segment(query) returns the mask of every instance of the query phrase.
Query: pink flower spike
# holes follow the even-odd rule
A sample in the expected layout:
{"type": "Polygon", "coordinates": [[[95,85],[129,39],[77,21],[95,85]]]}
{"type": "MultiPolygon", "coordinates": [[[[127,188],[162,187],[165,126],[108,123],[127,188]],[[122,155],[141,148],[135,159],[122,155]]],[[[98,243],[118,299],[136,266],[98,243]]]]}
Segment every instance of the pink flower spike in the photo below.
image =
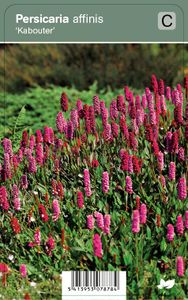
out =
{"type": "Polygon", "coordinates": [[[35,137],[36,136],[32,135],[30,137],[29,143],[29,147],[31,150],[32,152],[35,146],[35,137]]]}
{"type": "Polygon", "coordinates": [[[132,184],[132,180],[130,176],[126,176],[126,192],[129,192],[127,193],[132,194],[133,192],[132,184]]]}
{"type": "Polygon", "coordinates": [[[27,269],[25,264],[21,264],[20,267],[20,273],[23,279],[24,278],[27,276],[27,269]]]}
{"type": "Polygon", "coordinates": [[[70,118],[72,122],[73,126],[74,129],[78,128],[79,124],[79,122],[78,111],[76,109],[72,109],[70,113],[70,118]]]}
{"type": "Polygon", "coordinates": [[[133,172],[133,158],[130,154],[128,160],[128,171],[131,175],[133,172]]]}
{"type": "Polygon", "coordinates": [[[5,176],[7,179],[11,179],[12,177],[11,165],[11,161],[10,157],[8,153],[4,153],[4,172],[5,176]]]}
{"type": "Polygon", "coordinates": [[[36,161],[34,157],[33,156],[29,156],[28,158],[29,162],[29,166],[28,169],[29,173],[36,173],[37,172],[36,161]]]}
{"type": "Polygon", "coordinates": [[[96,132],[96,125],[95,114],[93,106],[89,106],[89,118],[91,133],[95,134],[96,132]]]}
{"type": "Polygon", "coordinates": [[[19,190],[16,184],[13,184],[12,190],[13,198],[13,203],[14,209],[15,211],[19,211],[21,207],[21,205],[19,195],[19,190]]]}
{"type": "Polygon", "coordinates": [[[111,220],[111,216],[108,214],[104,216],[104,229],[103,230],[105,234],[110,234],[110,228],[111,220]]]}
{"type": "Polygon", "coordinates": [[[20,198],[14,198],[13,201],[14,210],[17,211],[19,211],[21,209],[21,205],[20,198]]]}
{"type": "Polygon", "coordinates": [[[9,156],[11,160],[13,156],[12,144],[11,140],[7,138],[4,138],[2,142],[4,150],[4,153],[7,153],[9,156]]]}
{"type": "Polygon", "coordinates": [[[147,220],[147,206],[145,204],[141,204],[140,209],[140,224],[145,224],[147,220]]]}
{"type": "Polygon", "coordinates": [[[178,151],[178,161],[185,161],[185,149],[182,147],[180,147],[178,151]]]}
{"type": "Polygon", "coordinates": [[[83,109],[83,105],[81,99],[78,99],[76,103],[76,105],[79,117],[82,118],[83,109]]]}
{"type": "Polygon", "coordinates": [[[176,223],[176,230],[178,235],[183,235],[184,229],[184,225],[182,217],[182,215],[178,215],[176,223]]]}
{"type": "Polygon", "coordinates": [[[94,228],[94,220],[93,215],[88,215],[87,218],[87,227],[90,231],[91,230],[94,228]]]}
{"type": "Polygon", "coordinates": [[[3,187],[0,187],[0,206],[3,210],[8,211],[10,206],[8,200],[8,196],[7,191],[5,186],[1,186],[3,187]]]}
{"type": "Polygon", "coordinates": [[[168,177],[170,181],[174,181],[176,176],[176,164],[174,162],[170,162],[169,167],[169,172],[168,177]]]}
{"type": "Polygon", "coordinates": [[[167,227],[167,239],[169,242],[173,241],[175,233],[174,232],[174,226],[172,224],[168,224],[167,227]]]}
{"type": "Polygon", "coordinates": [[[147,99],[145,94],[143,94],[142,99],[142,106],[144,110],[147,108],[147,99]]]}
{"type": "Polygon", "coordinates": [[[101,110],[100,107],[100,101],[98,96],[96,95],[94,96],[93,97],[93,102],[94,110],[96,115],[99,115],[101,110]]]}
{"type": "Polygon", "coordinates": [[[105,110],[101,110],[102,122],[103,127],[105,130],[105,128],[108,123],[108,109],[106,108],[103,109],[105,110]]]}
{"type": "Polygon", "coordinates": [[[68,109],[68,100],[67,96],[65,92],[64,91],[61,95],[60,103],[61,105],[62,111],[66,112],[68,109]]]}
{"type": "Polygon", "coordinates": [[[118,137],[119,133],[119,125],[117,124],[113,121],[112,120],[111,127],[111,132],[113,137],[116,138],[118,137]]]}
{"type": "Polygon", "coordinates": [[[30,241],[28,244],[28,247],[33,248],[35,245],[35,243],[30,241]]]}
{"type": "Polygon", "coordinates": [[[103,193],[108,193],[109,189],[109,176],[107,171],[105,171],[104,173],[103,171],[102,178],[102,189],[103,193]]]}
{"type": "Polygon", "coordinates": [[[25,175],[22,175],[21,180],[21,188],[23,189],[27,189],[28,188],[28,184],[27,175],[23,174],[25,175]]]}
{"type": "Polygon", "coordinates": [[[95,215],[98,228],[102,229],[103,231],[104,225],[104,219],[102,214],[98,212],[97,211],[96,215],[95,215]]]}
{"type": "Polygon", "coordinates": [[[112,135],[111,125],[107,123],[104,128],[103,135],[104,139],[106,142],[111,140],[111,133],[112,135]]]}
{"type": "Polygon", "coordinates": [[[94,234],[93,240],[93,244],[94,256],[99,257],[97,258],[102,258],[102,244],[101,239],[99,234],[94,234]]]}
{"type": "Polygon", "coordinates": [[[66,132],[66,137],[68,140],[72,140],[74,136],[74,128],[73,124],[71,120],[70,119],[67,123],[66,132]]]}
{"type": "Polygon", "coordinates": [[[55,223],[57,221],[59,217],[61,212],[60,211],[59,203],[57,199],[54,199],[52,203],[53,209],[53,214],[52,218],[55,223]]]}
{"type": "Polygon", "coordinates": [[[77,205],[79,209],[83,208],[84,204],[84,197],[82,192],[80,191],[78,191],[77,194],[77,205]]]}
{"type": "Polygon", "coordinates": [[[43,142],[43,138],[41,130],[36,130],[36,143],[42,143],[43,142]]]}
{"type": "Polygon", "coordinates": [[[176,262],[176,268],[177,274],[179,277],[183,277],[184,275],[184,268],[185,270],[184,265],[184,261],[182,256],[178,256],[176,262]]]}
{"type": "Polygon", "coordinates": [[[111,120],[114,120],[118,118],[118,113],[119,115],[117,107],[117,103],[115,99],[113,99],[110,105],[110,116],[111,120]]]}
{"type": "Polygon", "coordinates": [[[170,100],[171,96],[171,88],[167,86],[166,89],[166,99],[169,100],[170,100]]]}
{"type": "Polygon", "coordinates": [[[88,169],[84,169],[84,183],[86,196],[89,197],[92,195],[90,181],[90,174],[88,169]]]}
{"type": "Polygon", "coordinates": [[[132,231],[134,234],[139,232],[140,230],[140,217],[139,210],[135,210],[133,211],[132,220],[132,231]]]}
{"type": "Polygon", "coordinates": [[[160,174],[159,179],[163,188],[167,187],[166,186],[166,180],[164,176],[162,174],[161,176],[160,174]]]}
{"type": "Polygon", "coordinates": [[[52,237],[51,234],[48,238],[48,239],[45,246],[46,252],[48,256],[51,256],[52,254],[53,249],[54,251],[55,245],[55,241],[52,237]]]}
{"type": "Polygon", "coordinates": [[[38,227],[35,232],[34,237],[35,244],[39,246],[41,242],[41,235],[40,230],[38,227]]]}
{"type": "Polygon", "coordinates": [[[178,182],[177,188],[178,190],[178,198],[181,200],[185,200],[187,196],[187,188],[186,181],[185,177],[181,177],[178,182]]]}
{"type": "Polygon", "coordinates": [[[36,148],[36,162],[41,166],[43,165],[44,159],[43,147],[42,143],[37,143],[36,148]]]}

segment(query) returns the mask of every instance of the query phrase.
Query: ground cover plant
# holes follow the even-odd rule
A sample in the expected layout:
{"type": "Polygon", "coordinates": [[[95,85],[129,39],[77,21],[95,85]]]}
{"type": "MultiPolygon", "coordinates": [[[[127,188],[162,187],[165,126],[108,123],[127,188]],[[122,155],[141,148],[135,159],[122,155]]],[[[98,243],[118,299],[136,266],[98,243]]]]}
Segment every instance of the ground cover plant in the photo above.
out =
{"type": "MultiPolygon", "coordinates": [[[[35,88],[30,89],[25,92],[21,94],[14,94],[6,93],[5,98],[3,93],[0,92],[0,107],[2,108],[0,111],[0,137],[7,136],[5,137],[13,136],[15,129],[15,125],[18,120],[18,116],[20,115],[21,109],[25,108],[26,112],[21,120],[20,124],[22,126],[22,130],[27,128],[28,131],[32,130],[31,133],[35,132],[38,128],[42,128],[48,124],[49,127],[54,127],[57,113],[59,110],[59,98],[62,92],[62,87],[55,86],[51,85],[49,88],[44,89],[39,86],[35,88]]],[[[97,94],[101,99],[105,98],[106,105],[109,105],[111,99],[115,97],[123,91],[119,90],[112,91],[110,87],[99,91],[97,82],[95,82],[86,90],[79,91],[74,87],[64,87],[63,90],[66,94],[69,99],[71,99],[69,105],[69,110],[75,106],[78,98],[82,99],[83,103],[91,104],[92,99],[93,95],[97,94]]],[[[65,117],[69,118],[68,117],[69,112],[65,112],[65,117]]],[[[142,93],[134,88],[134,90],[135,93],[142,93]]],[[[20,133],[20,128],[18,130],[20,133]]]]}
{"type": "MultiPolygon", "coordinates": [[[[20,140],[16,129],[21,122],[19,118],[15,123],[14,130],[5,132],[10,136],[2,138],[1,149],[2,156],[0,168],[1,183],[0,190],[0,272],[1,276],[0,293],[2,299],[61,299],[61,281],[60,275],[63,270],[127,270],[127,289],[128,299],[186,299],[188,292],[187,283],[188,269],[187,265],[188,235],[187,167],[188,109],[186,102],[188,95],[188,78],[185,78],[184,84],[171,88],[153,75],[150,87],[146,87],[140,94],[134,92],[126,85],[119,94],[113,95],[110,101],[91,93],[87,103],[80,98],[71,99],[65,91],[61,91],[58,111],[55,116],[54,125],[50,123],[34,131],[23,129],[20,140]],[[176,281],[171,289],[160,288],[160,279],[176,281]]],[[[22,109],[21,115],[26,112],[22,109]]]]}

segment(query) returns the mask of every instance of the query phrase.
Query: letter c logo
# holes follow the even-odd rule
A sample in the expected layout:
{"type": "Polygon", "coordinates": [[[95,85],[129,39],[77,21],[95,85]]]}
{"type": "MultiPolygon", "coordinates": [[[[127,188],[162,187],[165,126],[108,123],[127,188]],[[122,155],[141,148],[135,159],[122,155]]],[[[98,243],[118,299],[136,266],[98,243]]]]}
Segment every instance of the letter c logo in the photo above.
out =
{"type": "Polygon", "coordinates": [[[159,12],[158,15],[158,29],[161,30],[175,30],[176,28],[176,13],[174,12],[159,12]]]}
{"type": "Polygon", "coordinates": [[[173,19],[173,17],[169,14],[165,14],[162,18],[162,23],[164,27],[171,27],[173,23],[169,21],[173,19]]]}

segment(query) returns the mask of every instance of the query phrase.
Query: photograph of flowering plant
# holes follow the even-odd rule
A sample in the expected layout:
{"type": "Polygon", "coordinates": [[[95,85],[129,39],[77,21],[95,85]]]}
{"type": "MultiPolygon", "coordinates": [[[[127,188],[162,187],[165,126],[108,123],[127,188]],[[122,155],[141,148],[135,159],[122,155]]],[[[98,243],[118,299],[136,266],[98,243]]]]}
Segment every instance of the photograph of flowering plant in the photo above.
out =
{"type": "Polygon", "coordinates": [[[127,299],[186,299],[188,295],[188,201],[187,193],[188,169],[188,46],[179,45],[137,44],[113,45],[28,45],[8,45],[0,49],[1,62],[0,67],[0,120],[0,299],[61,299],[61,272],[72,270],[118,270],[127,272],[127,299]],[[5,81],[3,86],[3,68],[5,68],[5,81]]]}

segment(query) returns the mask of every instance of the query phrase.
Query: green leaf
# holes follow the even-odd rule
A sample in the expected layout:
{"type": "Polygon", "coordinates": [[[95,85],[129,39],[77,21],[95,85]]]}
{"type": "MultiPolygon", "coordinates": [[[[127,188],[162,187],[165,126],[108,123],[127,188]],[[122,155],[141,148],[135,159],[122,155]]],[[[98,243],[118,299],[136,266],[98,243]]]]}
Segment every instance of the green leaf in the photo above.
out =
{"type": "Polygon", "coordinates": [[[163,237],[160,247],[161,251],[165,251],[167,248],[167,244],[164,237],[163,237]]]}
{"type": "Polygon", "coordinates": [[[113,271],[117,269],[112,265],[109,263],[108,264],[108,271],[113,271]]]}
{"type": "Polygon", "coordinates": [[[72,251],[81,252],[86,252],[86,250],[80,247],[72,247],[72,251]]]}
{"type": "Polygon", "coordinates": [[[147,226],[146,231],[148,239],[151,239],[151,228],[150,230],[149,226],[147,226]]]}
{"type": "Polygon", "coordinates": [[[12,141],[13,149],[14,151],[18,150],[20,141],[22,134],[23,131],[26,126],[26,118],[25,120],[26,113],[25,104],[21,109],[15,122],[13,129],[13,134],[12,141]]]}
{"type": "Polygon", "coordinates": [[[93,255],[92,255],[88,253],[86,255],[89,259],[89,260],[93,261],[93,255]]]}
{"type": "Polygon", "coordinates": [[[40,192],[44,194],[45,192],[46,194],[46,189],[42,184],[38,183],[36,186],[36,187],[40,192]]]}
{"type": "Polygon", "coordinates": [[[125,265],[131,265],[132,263],[132,257],[131,253],[127,250],[126,249],[124,255],[123,253],[123,258],[125,265]]]}

